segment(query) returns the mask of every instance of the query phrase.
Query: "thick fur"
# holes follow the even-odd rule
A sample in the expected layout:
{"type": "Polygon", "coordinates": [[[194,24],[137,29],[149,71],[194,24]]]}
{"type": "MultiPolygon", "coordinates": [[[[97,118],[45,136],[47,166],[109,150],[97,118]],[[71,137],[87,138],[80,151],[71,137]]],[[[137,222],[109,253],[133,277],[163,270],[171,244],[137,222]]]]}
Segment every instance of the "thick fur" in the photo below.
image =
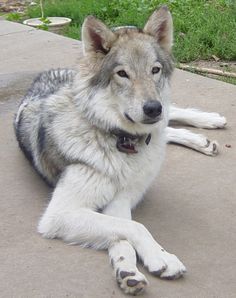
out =
{"type": "Polygon", "coordinates": [[[51,185],[55,187],[51,200],[39,223],[38,230],[45,238],[61,238],[67,242],[91,247],[108,249],[118,283],[125,293],[134,294],[141,293],[148,283],[144,275],[136,267],[136,252],[150,272],[162,278],[173,279],[182,276],[186,269],[176,256],[165,251],[153,238],[144,226],[131,220],[131,209],[136,206],[158,173],[165,154],[166,141],[179,143],[213,156],[217,151],[217,143],[208,141],[205,137],[194,134],[186,130],[177,130],[167,127],[169,119],[182,121],[190,125],[209,128],[225,126],[225,119],[217,114],[204,113],[194,110],[185,110],[175,107],[170,107],[170,79],[173,68],[171,56],[172,36],[172,19],[167,7],[163,7],[153,13],[143,30],[132,28],[121,28],[112,31],[94,17],[88,17],[84,22],[82,32],[84,52],[84,57],[79,66],[78,71],[64,69],[52,70],[42,73],[36,79],[20,105],[15,121],[15,128],[17,139],[21,148],[39,174],[51,185]],[[139,152],[134,154],[118,151],[116,130],[138,137],[134,148],[139,152]],[[144,104],[157,101],[162,105],[162,111],[152,124],[144,112],[144,104]]]}

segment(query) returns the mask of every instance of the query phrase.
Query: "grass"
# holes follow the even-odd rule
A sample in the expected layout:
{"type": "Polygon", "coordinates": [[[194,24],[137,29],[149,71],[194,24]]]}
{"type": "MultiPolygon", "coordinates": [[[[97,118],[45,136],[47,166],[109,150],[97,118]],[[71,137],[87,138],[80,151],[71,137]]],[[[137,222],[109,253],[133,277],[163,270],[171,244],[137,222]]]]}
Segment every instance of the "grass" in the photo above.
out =
{"type": "Polygon", "coordinates": [[[21,20],[22,16],[21,14],[20,16],[20,14],[16,12],[11,12],[13,13],[9,13],[7,16],[7,20],[15,22],[19,22],[21,20]]]}
{"type": "MultiPolygon", "coordinates": [[[[98,1],[92,0],[55,0],[53,1],[45,0],[45,16],[59,16],[70,17],[73,21],[65,35],[73,38],[80,39],[80,31],[82,22],[87,15],[91,14],[101,19],[109,26],[115,26],[128,24],[143,27],[148,17],[157,6],[164,3],[168,5],[172,13],[174,22],[175,34],[175,43],[173,51],[175,57],[178,62],[187,62],[200,59],[210,59],[213,54],[223,60],[236,60],[236,0],[168,0],[164,1],[154,0],[102,0],[98,1]]],[[[37,6],[29,8],[27,13],[29,17],[40,17],[40,8],[37,6]]]]}
{"type": "Polygon", "coordinates": [[[236,78],[222,77],[217,76],[219,77],[214,77],[215,79],[228,83],[235,85],[236,85],[236,78]]]}

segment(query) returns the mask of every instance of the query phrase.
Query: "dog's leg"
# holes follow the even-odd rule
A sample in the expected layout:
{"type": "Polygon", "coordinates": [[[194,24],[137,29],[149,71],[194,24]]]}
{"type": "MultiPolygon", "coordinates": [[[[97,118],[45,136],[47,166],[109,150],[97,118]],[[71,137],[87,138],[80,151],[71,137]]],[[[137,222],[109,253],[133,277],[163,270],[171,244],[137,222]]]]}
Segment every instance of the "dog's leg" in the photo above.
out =
{"type": "Polygon", "coordinates": [[[210,156],[215,156],[218,152],[218,148],[219,146],[217,142],[208,140],[204,135],[194,133],[186,129],[178,129],[170,127],[167,127],[166,130],[167,142],[171,143],[169,142],[180,144],[198,151],[210,156]]]}
{"type": "MultiPolygon", "coordinates": [[[[108,249],[110,259],[116,278],[117,282],[120,287],[126,294],[130,294],[135,295],[144,291],[148,283],[144,275],[137,269],[136,264],[136,253],[132,245],[126,240],[120,240],[110,245],[108,249]]],[[[103,210],[103,214],[129,219],[131,220],[131,212],[130,203],[128,199],[127,200],[123,199],[119,200],[116,199],[109,203],[107,207],[103,210]]]]}
{"type": "Polygon", "coordinates": [[[51,200],[38,226],[38,231],[48,238],[61,238],[68,242],[96,248],[104,248],[108,249],[113,243],[122,240],[127,240],[134,248],[150,272],[163,278],[173,279],[182,276],[185,271],[185,267],[175,255],[166,252],[154,239],[145,227],[141,224],[131,220],[98,213],[93,211],[96,207],[99,208],[109,203],[108,197],[115,198],[117,193],[116,184],[111,182],[109,178],[97,173],[89,167],[77,165],[68,166],[58,183],[55,189],[51,200]]]}
{"type": "Polygon", "coordinates": [[[204,128],[211,129],[221,128],[225,127],[227,123],[225,117],[221,116],[217,113],[213,113],[205,112],[195,109],[185,108],[187,109],[177,107],[175,106],[171,106],[169,116],[170,120],[181,122],[181,123],[189,125],[200,128],[204,128]]]}

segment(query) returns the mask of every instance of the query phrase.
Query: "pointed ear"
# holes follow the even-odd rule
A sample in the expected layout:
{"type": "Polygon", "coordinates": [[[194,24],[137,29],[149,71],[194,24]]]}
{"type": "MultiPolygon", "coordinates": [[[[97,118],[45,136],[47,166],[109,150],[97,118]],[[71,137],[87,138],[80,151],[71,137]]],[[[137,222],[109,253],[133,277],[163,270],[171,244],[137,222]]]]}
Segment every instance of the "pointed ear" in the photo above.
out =
{"type": "Polygon", "coordinates": [[[85,20],[82,26],[82,38],[84,54],[87,54],[91,52],[99,52],[104,54],[108,53],[112,45],[116,38],[115,34],[104,24],[99,20],[92,16],[88,16],[85,20]]]}
{"type": "Polygon", "coordinates": [[[171,49],[173,41],[173,24],[171,14],[167,6],[162,6],[153,13],[148,20],[145,26],[143,31],[148,34],[154,36],[158,43],[162,48],[168,52],[171,52],[171,49]]]}

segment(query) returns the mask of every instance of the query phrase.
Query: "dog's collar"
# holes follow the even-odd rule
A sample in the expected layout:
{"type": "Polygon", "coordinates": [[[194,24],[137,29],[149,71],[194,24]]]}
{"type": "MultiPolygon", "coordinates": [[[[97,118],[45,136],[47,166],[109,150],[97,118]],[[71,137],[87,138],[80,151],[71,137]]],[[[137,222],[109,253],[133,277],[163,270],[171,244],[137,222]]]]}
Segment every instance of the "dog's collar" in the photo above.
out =
{"type": "Polygon", "coordinates": [[[119,151],[124,153],[131,154],[138,153],[137,149],[135,147],[137,144],[143,140],[145,140],[146,145],[148,145],[150,143],[151,139],[151,134],[146,134],[140,135],[136,134],[134,135],[120,129],[115,129],[111,131],[111,134],[115,136],[117,140],[116,142],[116,146],[119,151]]]}

